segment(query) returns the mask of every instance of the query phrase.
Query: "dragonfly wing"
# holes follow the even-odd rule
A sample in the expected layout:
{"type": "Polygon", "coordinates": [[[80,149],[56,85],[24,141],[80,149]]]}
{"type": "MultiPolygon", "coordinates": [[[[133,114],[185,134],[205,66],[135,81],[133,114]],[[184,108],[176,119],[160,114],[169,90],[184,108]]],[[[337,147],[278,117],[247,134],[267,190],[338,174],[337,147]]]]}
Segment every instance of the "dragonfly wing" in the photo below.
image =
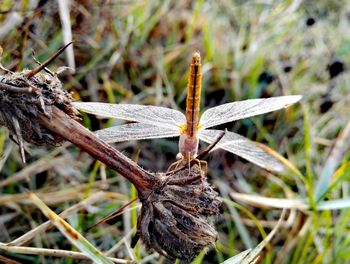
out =
{"type": "MultiPolygon", "coordinates": [[[[216,147],[213,149],[221,148],[227,151],[237,155],[263,168],[273,171],[283,171],[284,167],[278,160],[269,154],[262,148],[260,148],[258,144],[244,137],[232,132],[226,131],[222,139],[218,142],[216,147]]],[[[209,144],[213,142],[222,131],[220,130],[209,130],[205,129],[200,131],[198,135],[200,139],[209,144]]]]}
{"type": "Polygon", "coordinates": [[[204,112],[200,120],[200,127],[203,129],[245,118],[266,113],[280,109],[288,106],[297,102],[302,98],[299,94],[294,96],[286,96],[274,97],[262,99],[252,99],[243,101],[239,101],[225,104],[214,107],[209,109],[204,112]]]}
{"type": "Polygon", "coordinates": [[[148,105],[126,104],[114,104],[94,102],[74,102],[73,106],[79,110],[96,115],[108,118],[115,118],[125,120],[138,122],[172,129],[179,128],[179,126],[186,123],[186,118],[184,114],[179,111],[173,109],[162,107],[148,105]]]}
{"type": "Polygon", "coordinates": [[[121,142],[131,140],[149,139],[156,138],[163,138],[179,136],[180,133],[178,128],[176,129],[172,129],[155,126],[147,124],[135,123],[120,125],[96,131],[95,132],[96,135],[103,140],[109,143],[121,142]]]}

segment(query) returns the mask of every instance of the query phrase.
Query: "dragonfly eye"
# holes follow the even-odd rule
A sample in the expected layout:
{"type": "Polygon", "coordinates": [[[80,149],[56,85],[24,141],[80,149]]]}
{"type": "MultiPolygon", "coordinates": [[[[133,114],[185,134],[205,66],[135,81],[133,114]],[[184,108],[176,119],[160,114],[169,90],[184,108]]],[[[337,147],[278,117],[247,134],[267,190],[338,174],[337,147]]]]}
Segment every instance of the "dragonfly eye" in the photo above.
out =
{"type": "Polygon", "coordinates": [[[176,160],[181,160],[185,157],[180,153],[178,153],[176,156],[176,160]]]}

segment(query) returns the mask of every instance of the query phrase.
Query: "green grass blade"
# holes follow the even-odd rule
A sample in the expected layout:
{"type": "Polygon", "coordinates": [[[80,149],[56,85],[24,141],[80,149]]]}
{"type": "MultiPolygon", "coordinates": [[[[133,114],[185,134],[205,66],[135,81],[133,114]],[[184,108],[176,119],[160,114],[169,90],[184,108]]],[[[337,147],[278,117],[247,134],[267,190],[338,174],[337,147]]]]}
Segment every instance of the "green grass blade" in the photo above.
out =
{"type": "Polygon", "coordinates": [[[263,241],[258,244],[253,250],[249,249],[225,261],[224,264],[234,264],[238,263],[245,264],[254,263],[255,261],[259,256],[259,255],[262,250],[271,240],[281,225],[285,215],[286,211],[284,210],[283,210],[280,218],[277,224],[273,229],[266,237],[263,241]]]}
{"type": "Polygon", "coordinates": [[[259,221],[249,210],[238,204],[230,200],[226,199],[221,199],[228,205],[233,206],[241,211],[247,215],[254,223],[258,229],[263,238],[265,238],[267,235],[264,229],[259,222],[259,221]]]}
{"type": "Polygon", "coordinates": [[[337,187],[341,183],[344,181],[349,181],[350,179],[350,161],[349,161],[347,162],[346,162],[332,175],[331,184],[329,184],[329,186],[322,195],[319,199],[320,200],[321,200],[331,191],[337,187]]]}
{"type": "Polygon", "coordinates": [[[223,262],[223,264],[241,264],[242,262],[252,250],[253,249],[248,249],[244,251],[223,262]]]}
{"type": "Polygon", "coordinates": [[[82,252],[86,254],[94,263],[103,264],[110,264],[114,263],[105,256],[86,239],[79,233],[74,229],[64,220],[50,209],[40,198],[33,193],[30,193],[30,198],[37,207],[42,211],[45,216],[53,222],[53,223],[68,240],[76,247],[82,252]]]}
{"type": "Polygon", "coordinates": [[[329,185],[330,180],[332,176],[341,162],[344,154],[346,150],[349,145],[350,139],[350,122],[348,122],[345,128],[340,134],[337,139],[335,145],[330,154],[324,166],[320,177],[316,185],[315,190],[315,200],[319,200],[327,190],[329,185]]]}
{"type": "Polygon", "coordinates": [[[350,208],[350,199],[335,199],[337,200],[325,201],[319,202],[317,206],[317,210],[338,210],[348,208],[350,208]]]}
{"type": "MultiPolygon", "coordinates": [[[[253,243],[249,235],[248,231],[242,222],[241,218],[235,207],[231,204],[233,203],[227,203],[228,209],[237,228],[237,230],[242,239],[242,241],[244,244],[246,248],[251,248],[253,247],[253,243]]],[[[218,185],[223,198],[227,198],[222,201],[228,200],[226,201],[229,201],[229,194],[230,190],[227,186],[222,184],[219,181],[218,185]]]]}
{"type": "Polygon", "coordinates": [[[307,106],[305,106],[304,109],[304,142],[305,160],[306,166],[307,186],[307,191],[311,208],[315,209],[315,200],[313,194],[313,182],[314,178],[311,167],[311,149],[312,151],[311,142],[310,127],[309,114],[309,110],[307,106]]]}

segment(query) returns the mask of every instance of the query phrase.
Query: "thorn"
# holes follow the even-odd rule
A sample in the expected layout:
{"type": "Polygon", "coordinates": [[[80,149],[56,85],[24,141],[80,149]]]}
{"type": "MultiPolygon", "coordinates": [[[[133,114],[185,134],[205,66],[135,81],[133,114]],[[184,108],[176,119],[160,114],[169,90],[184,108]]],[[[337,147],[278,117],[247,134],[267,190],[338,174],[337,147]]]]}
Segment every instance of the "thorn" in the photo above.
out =
{"type": "Polygon", "coordinates": [[[196,159],[202,160],[219,142],[224,136],[227,131],[225,128],[225,131],[221,131],[221,132],[211,144],[205,149],[203,151],[197,155],[196,159]]]}
{"type": "MultiPolygon", "coordinates": [[[[40,66],[43,64],[35,58],[35,52],[32,48],[32,59],[40,66]]],[[[46,67],[45,66],[44,71],[45,71],[51,75],[52,76],[54,76],[54,74],[46,67]]]]}
{"type": "Polygon", "coordinates": [[[53,56],[48,59],[42,64],[40,65],[36,68],[27,73],[26,76],[29,79],[36,75],[36,74],[42,70],[58,57],[67,47],[73,43],[74,42],[71,42],[66,45],[58,50],[53,56]]]}
{"type": "Polygon", "coordinates": [[[118,209],[118,210],[103,218],[96,223],[91,226],[87,229],[87,231],[96,226],[100,224],[108,221],[115,218],[116,217],[124,213],[124,209],[125,209],[138,199],[137,197],[136,197],[125,204],[118,209]]]}

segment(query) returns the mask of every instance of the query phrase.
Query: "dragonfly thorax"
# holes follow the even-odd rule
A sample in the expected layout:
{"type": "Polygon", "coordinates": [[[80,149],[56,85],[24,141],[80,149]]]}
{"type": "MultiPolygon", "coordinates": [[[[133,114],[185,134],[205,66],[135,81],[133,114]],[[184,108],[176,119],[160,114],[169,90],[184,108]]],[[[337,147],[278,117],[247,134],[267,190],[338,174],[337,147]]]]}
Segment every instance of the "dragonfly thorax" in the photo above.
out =
{"type": "Polygon", "coordinates": [[[180,135],[179,144],[179,158],[186,159],[186,160],[194,158],[197,156],[199,140],[196,135],[191,137],[190,136],[186,134],[182,134],[180,135]]]}

